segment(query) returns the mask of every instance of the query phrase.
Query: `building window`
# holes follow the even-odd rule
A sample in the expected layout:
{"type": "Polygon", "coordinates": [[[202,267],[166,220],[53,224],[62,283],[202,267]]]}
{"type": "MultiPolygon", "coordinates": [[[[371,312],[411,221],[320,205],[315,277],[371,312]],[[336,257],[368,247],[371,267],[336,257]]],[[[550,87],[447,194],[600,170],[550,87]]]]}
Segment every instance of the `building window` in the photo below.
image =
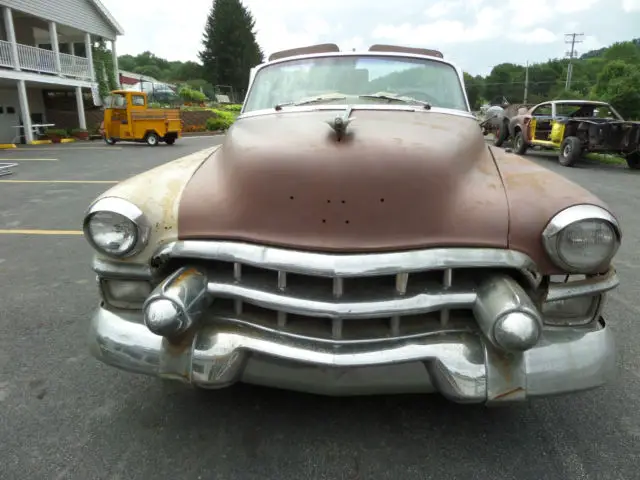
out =
{"type": "Polygon", "coordinates": [[[59,46],[59,52],[65,54],[69,54],[71,53],[71,49],[69,44],[67,43],[60,43],[59,46]]]}
{"type": "Polygon", "coordinates": [[[41,43],[43,44],[38,44],[38,46],[39,48],[48,50],[52,50],[52,44],[48,43],[41,43]]]}

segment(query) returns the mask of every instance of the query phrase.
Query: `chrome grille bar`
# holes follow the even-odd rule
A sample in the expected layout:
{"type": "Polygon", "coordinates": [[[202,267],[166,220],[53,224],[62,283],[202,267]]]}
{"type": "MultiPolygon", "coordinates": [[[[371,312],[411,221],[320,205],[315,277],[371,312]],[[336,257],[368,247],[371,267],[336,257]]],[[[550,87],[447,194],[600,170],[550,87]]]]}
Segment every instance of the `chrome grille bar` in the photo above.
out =
{"type": "Polygon", "coordinates": [[[522,252],[500,248],[430,248],[399,252],[344,254],[322,253],[309,252],[237,242],[200,240],[175,241],[163,246],[153,255],[152,261],[153,265],[160,265],[167,259],[178,258],[235,262],[271,270],[327,277],[361,277],[381,275],[395,275],[399,272],[414,272],[461,268],[503,268],[519,270],[533,286],[538,286],[542,277],[537,271],[536,266],[532,259],[522,252]]]}
{"type": "MultiPolygon", "coordinates": [[[[452,286],[453,274],[453,269],[445,269],[443,277],[443,285],[445,290],[449,290],[452,286]]],[[[449,309],[445,308],[441,310],[440,317],[440,323],[442,327],[446,327],[449,321],[450,313],[449,309]]]]}
{"type": "MultiPolygon", "coordinates": [[[[242,280],[242,264],[237,262],[233,263],[233,271],[234,281],[239,285],[242,280]]],[[[243,310],[242,305],[242,299],[234,299],[234,310],[236,315],[241,315],[243,310]]]]}
{"type": "Polygon", "coordinates": [[[340,298],[343,296],[344,290],[344,282],[342,277],[335,277],[333,280],[333,296],[336,298],[340,298]]]}
{"type": "MultiPolygon", "coordinates": [[[[396,292],[399,296],[404,296],[407,290],[409,277],[409,273],[400,273],[395,276],[396,292]]],[[[396,315],[391,318],[390,322],[391,336],[400,336],[400,317],[396,315]]]]}

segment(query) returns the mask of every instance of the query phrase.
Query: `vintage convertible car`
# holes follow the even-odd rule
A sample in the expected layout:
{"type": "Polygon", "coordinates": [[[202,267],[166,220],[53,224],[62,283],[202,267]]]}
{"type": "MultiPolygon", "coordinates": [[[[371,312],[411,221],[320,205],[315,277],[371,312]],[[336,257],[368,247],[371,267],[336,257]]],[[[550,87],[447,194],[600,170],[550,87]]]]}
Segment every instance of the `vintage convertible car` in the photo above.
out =
{"type": "Polygon", "coordinates": [[[622,240],[618,220],[603,202],[577,185],[517,155],[487,145],[468,106],[461,71],[435,51],[377,45],[364,52],[342,52],[332,43],[279,53],[253,71],[243,111],[220,145],[157,167],[114,186],[92,203],[84,219],[84,233],[95,250],[93,265],[102,298],[90,324],[90,347],[94,356],[113,367],[212,389],[242,382],[328,395],[351,395],[413,392],[438,393],[455,402],[492,405],[600,387],[615,368],[614,340],[602,316],[605,294],[619,284],[612,262],[622,240]]]}

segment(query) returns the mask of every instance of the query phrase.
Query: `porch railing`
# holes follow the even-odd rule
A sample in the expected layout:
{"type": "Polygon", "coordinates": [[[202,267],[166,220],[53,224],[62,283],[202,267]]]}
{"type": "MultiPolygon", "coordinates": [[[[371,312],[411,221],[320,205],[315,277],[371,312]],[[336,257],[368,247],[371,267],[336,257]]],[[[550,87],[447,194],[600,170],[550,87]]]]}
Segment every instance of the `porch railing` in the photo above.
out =
{"type": "MultiPolygon", "coordinates": [[[[56,71],[55,53],[52,51],[22,44],[17,44],[18,56],[19,67],[24,70],[50,74],[56,74],[60,73],[66,76],[84,79],[91,79],[91,67],[87,58],[61,53],[60,54],[60,72],[56,71]]],[[[9,67],[14,67],[12,56],[11,42],[0,40],[0,66],[9,67]]]]}

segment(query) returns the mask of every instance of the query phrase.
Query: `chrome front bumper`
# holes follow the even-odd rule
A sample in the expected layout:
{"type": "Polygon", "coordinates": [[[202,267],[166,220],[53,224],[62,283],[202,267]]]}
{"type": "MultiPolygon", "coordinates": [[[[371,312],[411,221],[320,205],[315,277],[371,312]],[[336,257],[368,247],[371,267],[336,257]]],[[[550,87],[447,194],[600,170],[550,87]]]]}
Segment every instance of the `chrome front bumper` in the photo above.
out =
{"type": "Polygon", "coordinates": [[[482,335],[470,333],[440,333],[420,338],[364,345],[323,346],[281,336],[276,333],[238,325],[204,324],[192,334],[172,342],[151,332],[144,324],[142,312],[107,309],[99,306],[92,319],[90,333],[91,353],[104,363],[132,372],[179,380],[204,388],[219,388],[242,382],[327,395],[352,395],[398,393],[439,393],[456,403],[484,403],[491,405],[589,389],[602,385],[609,379],[615,368],[615,348],[612,334],[602,320],[589,329],[545,329],[537,345],[523,353],[508,353],[496,350],[482,335]]]}

